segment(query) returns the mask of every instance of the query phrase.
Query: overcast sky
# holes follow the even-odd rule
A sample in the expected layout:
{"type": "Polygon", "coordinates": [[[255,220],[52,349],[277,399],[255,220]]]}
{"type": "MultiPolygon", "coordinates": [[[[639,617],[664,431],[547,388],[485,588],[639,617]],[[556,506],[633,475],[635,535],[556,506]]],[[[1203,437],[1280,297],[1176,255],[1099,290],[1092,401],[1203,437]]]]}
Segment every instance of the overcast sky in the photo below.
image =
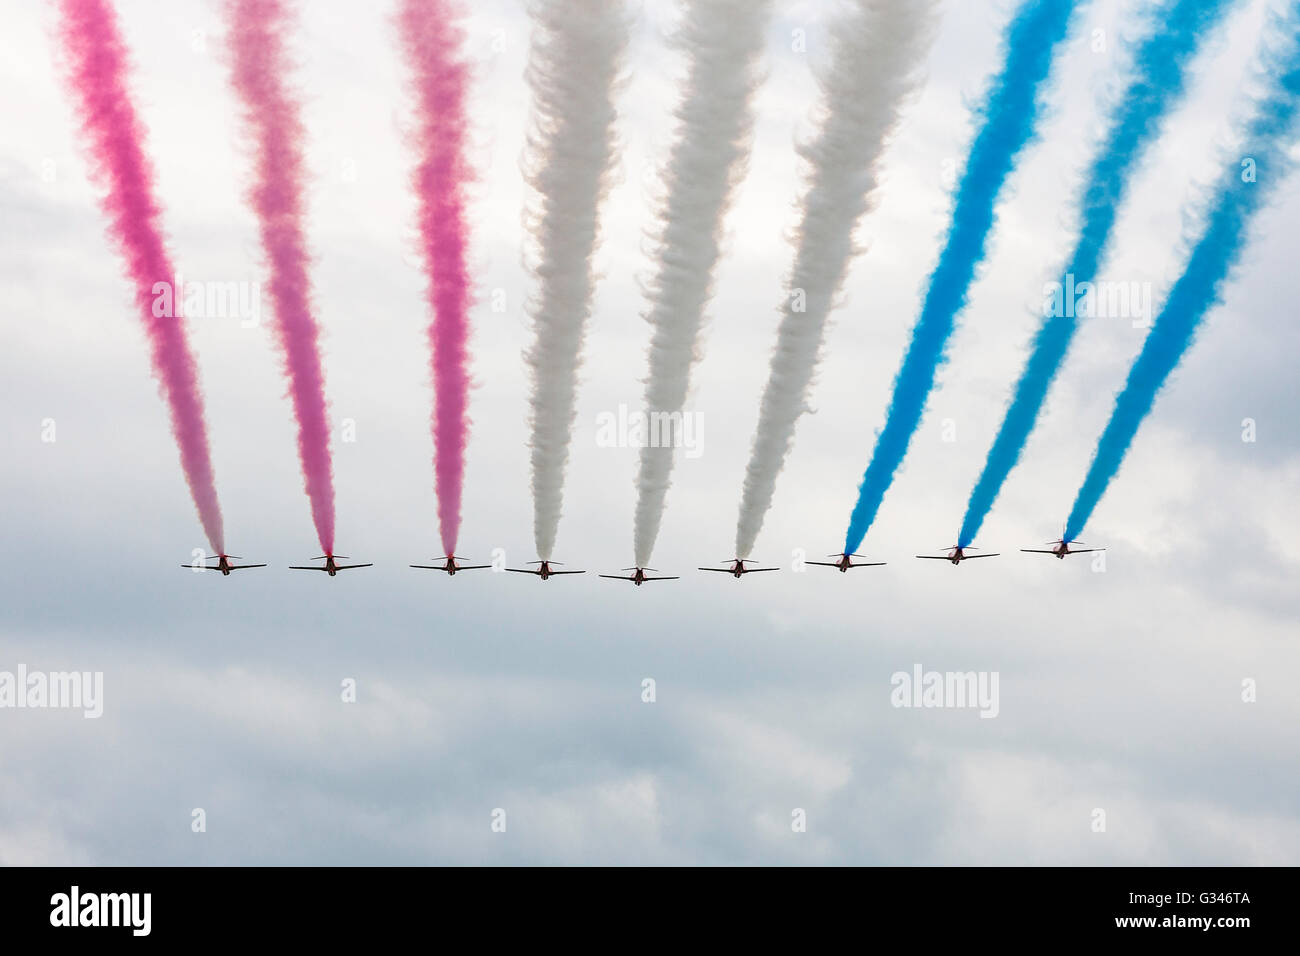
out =
{"type": "MultiPolygon", "coordinates": [[[[922,84],[886,154],[882,188],[828,335],[825,363],[754,555],[787,570],[741,581],[693,570],[730,556],[743,473],[777,324],[802,178],[793,145],[810,134],[836,3],[782,2],[771,24],[750,167],[737,193],[689,408],[703,420],[702,455],[678,461],[654,564],[682,580],[638,589],[591,574],[547,581],[481,571],[451,578],[406,567],[437,553],[425,310],[409,182],[410,101],[386,4],[305,3],[293,45],[308,137],[310,237],[331,419],[355,421],[356,442],[334,442],[339,551],[376,566],[331,578],[284,569],[318,552],[298,468],[290,410],[268,327],[191,318],[230,550],[273,567],[223,578],[179,568],[203,542],[118,255],[107,239],[58,69],[53,10],[35,1],[11,4],[0,39],[3,337],[0,353],[0,669],[103,671],[105,713],[0,709],[0,863],[1300,863],[1298,567],[1300,447],[1296,312],[1300,176],[1275,191],[1234,277],[1083,536],[1108,550],[1104,567],[1016,552],[1056,537],[1144,331],[1122,318],[1085,323],[1032,440],[976,543],[1004,556],[955,568],[911,556],[951,544],[1035,326],[1044,283],[1056,277],[1072,238],[1075,191],[1139,27],[1137,0],[1087,3],[1054,67],[1045,124],[1003,193],[989,250],[919,432],[862,550],[883,569],[789,572],[793,554],[836,552],[948,219],[951,178],[973,136],[969,113],[998,64],[999,35],[1015,4],[947,0],[922,84]],[[1000,713],[891,707],[891,674],[923,669],[999,673],[1000,713]],[[357,703],[340,700],[345,679],[357,681],[357,703]]],[[[528,17],[521,3],[474,2],[466,43],[473,62],[473,418],[460,549],[470,558],[534,559],[528,463],[523,183],[528,17]]],[[[618,181],[604,210],[597,290],[556,556],[570,566],[604,572],[630,564],[636,449],[597,446],[597,416],[640,404],[650,329],[641,319],[651,205],[682,66],[667,42],[678,4],[648,0],[633,8],[627,80],[620,94],[618,181]]],[[[174,259],[189,279],[249,282],[264,279],[254,217],[244,200],[250,155],[231,88],[216,2],[120,2],[174,259]]],[[[1151,283],[1157,305],[1184,262],[1187,207],[1220,169],[1269,3],[1243,0],[1196,61],[1190,93],[1136,177],[1101,278],[1151,283]]]]}

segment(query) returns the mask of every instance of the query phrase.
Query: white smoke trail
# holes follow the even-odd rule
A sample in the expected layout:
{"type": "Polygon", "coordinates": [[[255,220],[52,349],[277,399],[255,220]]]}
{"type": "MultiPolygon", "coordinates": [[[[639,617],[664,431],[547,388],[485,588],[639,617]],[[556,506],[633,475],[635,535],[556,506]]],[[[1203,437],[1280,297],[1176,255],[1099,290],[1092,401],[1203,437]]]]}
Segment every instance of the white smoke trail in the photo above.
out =
{"type": "Polygon", "coordinates": [[[719,256],[723,217],[748,158],[752,120],[752,98],[758,84],[758,67],[771,0],[691,0],[677,39],[690,61],[685,87],[675,114],[677,126],[664,179],[665,197],[657,212],[658,230],[654,275],[647,287],[649,307],[645,317],[653,328],[645,400],[647,414],[666,423],[658,442],[647,442],[641,450],[634,534],[635,564],[647,565],[659,530],[692,367],[696,357],[696,341],[711,290],[713,269],[719,256]]]}
{"type": "Polygon", "coordinates": [[[836,300],[852,257],[858,252],[851,237],[858,221],[874,202],[879,161],[908,94],[917,86],[918,68],[933,36],[933,4],[928,0],[855,0],[850,14],[834,30],[832,64],[821,78],[822,94],[820,130],[799,152],[808,163],[807,186],[781,321],[746,475],[737,529],[736,555],[749,557],[771,503],[777,479],[791,447],[797,420],[806,410],[807,397],[820,356],[827,317],[836,300]]]}
{"type": "Polygon", "coordinates": [[[599,208],[608,188],[608,171],[616,154],[614,99],[627,39],[627,19],[622,4],[606,0],[537,0],[530,10],[533,23],[527,78],[532,97],[532,118],[524,159],[525,174],[535,193],[525,218],[532,243],[528,262],[538,286],[527,307],[534,323],[535,339],[525,358],[532,374],[531,409],[531,455],[535,542],[539,559],[551,560],[562,508],[563,484],[575,411],[577,375],[593,289],[592,258],[599,235],[599,208]]]}

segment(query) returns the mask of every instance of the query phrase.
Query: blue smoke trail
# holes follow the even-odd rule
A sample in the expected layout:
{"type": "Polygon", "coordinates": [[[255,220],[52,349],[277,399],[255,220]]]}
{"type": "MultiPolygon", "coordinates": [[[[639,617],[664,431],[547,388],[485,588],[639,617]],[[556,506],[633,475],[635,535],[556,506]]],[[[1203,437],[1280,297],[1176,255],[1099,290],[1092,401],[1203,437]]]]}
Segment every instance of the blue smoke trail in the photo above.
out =
{"type": "MultiPolygon", "coordinates": [[[[1133,53],[1133,77],[1111,112],[1109,133],[1086,175],[1081,195],[1081,221],[1075,246],[1059,286],[1063,289],[1093,280],[1107,246],[1132,173],[1147,146],[1160,134],[1160,120],[1184,93],[1188,66],[1207,30],[1216,24],[1235,0],[1173,0],[1152,12],[1146,38],[1133,53]]],[[[1050,309],[1038,331],[1031,352],[981,474],[971,494],[958,539],[959,547],[969,547],[1019,458],[1034,427],[1050,387],[1066,355],[1078,325],[1073,301],[1062,309],[1050,309]]]]}
{"type": "Polygon", "coordinates": [[[847,531],[845,553],[855,553],[870,526],[919,423],[956,316],[963,307],[976,266],[984,259],[986,238],[993,226],[995,201],[1021,150],[1031,138],[1040,112],[1038,93],[1048,74],[1055,50],[1066,34],[1069,18],[1079,4],[1074,0],[1026,0],[1004,33],[1005,62],[987,95],[982,110],[984,121],[972,146],[958,189],[945,247],[932,274],[920,316],[902,366],[896,378],[886,424],[878,436],[872,458],[865,473],[847,531]]]}
{"type": "Polygon", "coordinates": [[[1300,100],[1300,2],[1291,3],[1288,14],[1275,20],[1269,34],[1288,38],[1284,49],[1274,50],[1265,56],[1268,86],[1245,129],[1246,155],[1253,163],[1232,164],[1206,210],[1204,230],[1194,247],[1184,272],[1174,284],[1128,376],[1069,515],[1063,537],[1068,541],[1076,539],[1120,466],[1142,421],[1151,410],[1158,393],[1189,347],[1205,313],[1220,301],[1222,284],[1242,254],[1250,220],[1272,188],[1285,176],[1289,165],[1285,154],[1294,134],[1300,100]]]}

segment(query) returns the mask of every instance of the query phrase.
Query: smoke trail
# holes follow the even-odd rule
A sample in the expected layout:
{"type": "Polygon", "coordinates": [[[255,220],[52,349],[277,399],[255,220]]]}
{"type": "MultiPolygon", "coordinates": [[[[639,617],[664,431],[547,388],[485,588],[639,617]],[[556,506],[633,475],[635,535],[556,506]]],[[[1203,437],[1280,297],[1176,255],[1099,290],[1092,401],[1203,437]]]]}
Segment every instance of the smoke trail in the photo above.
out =
{"type": "Polygon", "coordinates": [[[458,537],[468,428],[468,315],[470,282],[466,261],[468,235],[463,188],[470,175],[464,155],[467,124],[465,103],[469,69],[460,54],[464,33],[459,21],[461,8],[448,0],[403,0],[399,15],[402,44],[416,88],[419,113],[415,140],[420,160],[412,179],[419,205],[419,226],[428,282],[428,297],[433,316],[429,329],[435,397],[432,421],[438,514],[444,555],[455,555],[458,537]]]}
{"type": "Polygon", "coordinates": [[[1026,0],[1004,34],[1005,61],[1001,74],[994,80],[983,107],[983,124],[976,137],[960,182],[946,242],[930,280],[923,307],[903,363],[896,378],[886,424],[878,436],[872,458],[865,473],[846,535],[846,553],[856,551],[871,523],[918,426],[957,313],[963,308],[975,268],[984,259],[986,239],[993,226],[995,201],[1020,152],[1032,136],[1040,111],[1038,94],[1047,77],[1056,48],[1064,38],[1076,0],[1026,0]]]}
{"type": "Polygon", "coordinates": [[[1252,217],[1289,170],[1287,150],[1294,144],[1300,87],[1300,4],[1291,4],[1288,15],[1275,17],[1269,34],[1286,38],[1285,47],[1270,51],[1265,57],[1268,85],[1245,129],[1243,154],[1253,162],[1251,176],[1235,160],[1229,164],[1220,187],[1205,209],[1204,228],[1179,279],[1175,282],[1126,380],[1068,517],[1063,539],[1069,541],[1078,537],[1105,490],[1118,471],[1138,429],[1168,377],[1191,344],[1206,312],[1220,301],[1222,284],[1242,254],[1252,217]]]}
{"type": "Polygon", "coordinates": [[[551,559],[562,508],[564,475],[575,411],[577,376],[593,290],[592,258],[599,233],[599,208],[608,188],[608,171],[615,154],[613,98],[627,37],[627,26],[621,5],[601,0],[538,0],[531,9],[533,28],[527,78],[533,101],[531,127],[524,159],[527,178],[536,193],[525,222],[532,240],[531,270],[539,286],[528,305],[536,337],[525,357],[532,376],[530,436],[535,545],[540,559],[551,559]]]}
{"type": "Polygon", "coordinates": [[[857,0],[847,20],[835,26],[832,64],[822,79],[821,127],[815,139],[798,151],[808,164],[806,192],[782,317],[745,478],[736,537],[736,557],[749,557],[773,497],[777,478],[790,451],[797,421],[806,409],[807,396],[821,352],[826,321],[855,253],[852,236],[856,223],[873,204],[880,156],[896,125],[903,100],[917,82],[917,68],[931,39],[932,4],[915,0],[857,0]],[[796,308],[796,296],[802,294],[801,308],[796,308]]]}
{"type": "Polygon", "coordinates": [[[123,256],[149,341],[153,368],[168,406],[185,476],[209,544],[218,555],[224,553],[223,522],[215,486],[201,394],[194,361],[181,319],[159,308],[155,283],[166,283],[174,298],[180,292],[171,286],[176,274],[160,228],[161,209],[154,195],[153,170],[144,150],[145,132],[128,91],[128,54],[109,0],[64,0],[61,6],[60,37],[68,62],[68,81],[74,96],[97,180],[108,188],[100,206],[110,223],[109,232],[123,256]]]}
{"type": "Polygon", "coordinates": [[[650,417],[664,423],[657,440],[648,440],[641,450],[634,532],[635,563],[641,567],[649,561],[660,526],[692,366],[697,357],[696,340],[710,294],[713,269],[719,257],[722,221],[748,156],[752,121],[751,101],[757,86],[756,63],[762,50],[770,0],[694,0],[688,6],[678,39],[690,61],[685,89],[676,110],[677,130],[665,175],[666,196],[659,211],[655,274],[648,285],[649,310],[645,317],[653,328],[644,403],[650,417]]]}
{"type": "Polygon", "coordinates": [[[263,248],[269,264],[277,341],[282,353],[298,428],[298,449],[313,518],[323,553],[332,554],[334,542],[334,491],[323,376],[318,348],[318,330],[313,315],[304,228],[302,140],[304,133],[297,104],[282,81],[290,66],[284,43],[289,19],[288,4],[282,0],[226,0],[233,55],[233,85],[243,104],[256,145],[254,184],[248,195],[258,217],[263,248]]]}
{"type": "MultiPolygon", "coordinates": [[[[1086,175],[1081,195],[1081,220],[1077,239],[1059,286],[1092,281],[1107,247],[1119,207],[1125,197],[1130,176],[1148,145],[1160,134],[1162,118],[1184,93],[1188,66],[1207,31],[1217,23],[1235,0],[1172,0],[1153,12],[1145,39],[1133,54],[1133,74],[1124,93],[1111,111],[1109,132],[1086,175]]],[[[1018,461],[1077,328],[1076,308],[1048,310],[980,476],[972,491],[957,543],[965,548],[973,541],[1008,475],[1018,461]]]]}

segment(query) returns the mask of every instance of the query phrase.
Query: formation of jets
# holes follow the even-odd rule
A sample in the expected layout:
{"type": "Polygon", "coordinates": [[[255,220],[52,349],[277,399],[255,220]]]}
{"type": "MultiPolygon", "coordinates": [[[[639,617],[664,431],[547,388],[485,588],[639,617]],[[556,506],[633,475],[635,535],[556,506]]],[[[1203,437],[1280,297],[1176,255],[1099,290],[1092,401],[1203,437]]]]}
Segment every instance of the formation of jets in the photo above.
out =
{"type": "MultiPolygon", "coordinates": [[[[181,566],[193,570],[219,571],[225,577],[237,570],[268,567],[266,564],[232,564],[231,560],[243,560],[237,556],[220,554],[181,566]]],[[[525,568],[504,568],[510,572],[534,575],[544,581],[555,575],[585,574],[584,570],[562,569],[558,561],[540,560],[532,562],[525,568]]],[[[659,574],[656,569],[645,567],[629,567],[622,570],[631,574],[599,574],[603,578],[629,581],[638,587],[649,581],[677,580],[680,576],[659,574]]],[[[290,566],[290,569],[323,571],[331,577],[344,570],[371,567],[373,563],[339,564],[338,560],[349,560],[347,556],[328,554],[310,560],[323,561],[324,565],[290,566]]],[[[452,576],[461,571],[489,568],[493,565],[462,564],[455,554],[432,559],[441,563],[408,565],[412,568],[440,571],[452,576]]],[[[834,561],[805,561],[806,564],[834,568],[843,573],[852,568],[884,566],[886,562],[854,561],[862,555],[846,553],[828,555],[834,561]]],[[[749,567],[753,559],[732,558],[725,562],[726,567],[699,567],[700,571],[726,573],[737,579],[749,573],[781,570],[776,567],[749,567]]],[[[1048,554],[1063,560],[1067,555],[1098,552],[1106,549],[1070,547],[1082,543],[1059,539],[1048,543],[1049,549],[1019,549],[1025,553],[1048,554]]],[[[973,548],[954,545],[946,549],[944,554],[916,555],[919,559],[947,561],[955,566],[966,560],[998,556],[998,553],[968,554],[973,548]]]]}

